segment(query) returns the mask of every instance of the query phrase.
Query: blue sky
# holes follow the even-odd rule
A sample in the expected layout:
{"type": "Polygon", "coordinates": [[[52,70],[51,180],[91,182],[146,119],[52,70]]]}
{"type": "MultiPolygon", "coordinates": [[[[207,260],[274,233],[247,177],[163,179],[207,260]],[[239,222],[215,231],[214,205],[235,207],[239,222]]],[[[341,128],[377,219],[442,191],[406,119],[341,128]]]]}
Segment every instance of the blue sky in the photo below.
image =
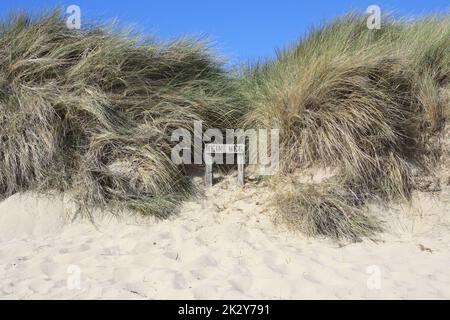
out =
{"type": "Polygon", "coordinates": [[[3,16],[11,10],[20,9],[36,10],[50,8],[59,5],[65,8],[73,3],[81,7],[82,19],[102,21],[108,21],[116,17],[121,24],[134,26],[138,31],[156,34],[159,38],[172,38],[182,35],[206,35],[214,41],[218,50],[234,62],[271,58],[275,48],[281,48],[295,41],[313,25],[319,24],[352,10],[364,12],[369,5],[376,4],[384,11],[392,11],[401,16],[416,16],[436,12],[449,12],[450,4],[449,0],[393,0],[389,1],[373,0],[369,1],[363,0],[333,0],[329,1],[321,0],[306,1],[296,0],[261,0],[257,1],[231,0],[216,1],[212,0],[192,0],[188,1],[160,0],[135,1],[113,0],[106,1],[84,0],[55,1],[47,0],[34,1],[30,0],[0,0],[0,14],[3,16]]]}

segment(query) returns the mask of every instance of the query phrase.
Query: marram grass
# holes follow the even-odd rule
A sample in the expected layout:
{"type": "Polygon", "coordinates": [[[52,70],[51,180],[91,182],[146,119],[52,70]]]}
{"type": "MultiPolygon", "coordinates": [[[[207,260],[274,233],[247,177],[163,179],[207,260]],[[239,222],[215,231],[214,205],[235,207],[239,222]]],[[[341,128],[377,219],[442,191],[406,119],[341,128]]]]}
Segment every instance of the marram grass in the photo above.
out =
{"type": "Polygon", "coordinates": [[[384,16],[381,30],[368,30],[364,16],[348,15],[312,31],[295,45],[279,53],[275,60],[251,67],[238,78],[229,75],[203,42],[191,39],[163,42],[128,34],[99,26],[91,26],[78,30],[68,30],[59,11],[35,18],[22,13],[0,24],[0,194],[4,197],[26,190],[72,193],[83,212],[90,213],[93,208],[105,208],[112,213],[125,208],[145,214],[166,218],[183,199],[194,193],[183,166],[177,166],[170,159],[172,130],[181,127],[191,131],[195,120],[203,121],[204,128],[281,128],[281,174],[293,177],[292,172],[314,166],[334,167],[338,173],[334,179],[314,186],[297,183],[274,198],[275,207],[289,226],[311,236],[323,235],[336,239],[370,237],[381,229],[378,221],[366,214],[365,205],[369,199],[408,199],[420,176],[433,174],[438,162],[448,158],[444,130],[449,122],[450,20],[448,16],[431,17],[410,21],[398,21],[384,16]]]}
{"type": "MultiPolygon", "coordinates": [[[[248,127],[281,128],[281,166],[284,174],[289,175],[294,171],[314,166],[332,167],[338,169],[337,179],[344,190],[349,190],[360,199],[374,198],[381,199],[409,198],[419,176],[432,173],[442,153],[443,130],[450,107],[446,95],[449,91],[450,69],[450,19],[448,15],[404,22],[384,17],[381,30],[368,30],[365,16],[348,15],[312,31],[297,44],[279,53],[276,59],[244,70],[243,91],[249,102],[245,120],[248,127]]],[[[309,235],[321,234],[353,238],[358,235],[365,235],[374,230],[363,217],[353,218],[359,215],[362,204],[350,205],[325,188],[318,191],[277,196],[275,202],[281,215],[291,224],[295,224],[309,235]]]]}
{"type": "Polygon", "coordinates": [[[361,200],[357,194],[338,185],[324,183],[320,185],[315,185],[297,184],[294,189],[286,192],[277,194],[273,202],[283,214],[283,221],[294,231],[299,231],[308,236],[325,236],[338,241],[344,237],[352,241],[358,241],[365,237],[371,238],[378,232],[382,230],[379,220],[374,217],[367,214],[367,209],[359,204],[361,200]]]}
{"type": "Polygon", "coordinates": [[[113,212],[125,208],[162,217],[168,215],[181,200],[192,193],[192,187],[187,180],[182,166],[176,166],[170,158],[172,144],[170,138],[172,130],[180,127],[191,130],[194,120],[202,120],[205,127],[230,127],[240,109],[233,80],[224,72],[221,62],[213,56],[205,43],[192,39],[181,39],[170,42],[162,42],[135,36],[99,26],[85,27],[81,30],[68,30],[59,10],[36,18],[26,14],[19,14],[1,24],[0,35],[0,192],[4,197],[27,190],[67,192],[73,194],[83,212],[91,212],[91,208],[108,208],[113,212]]]}

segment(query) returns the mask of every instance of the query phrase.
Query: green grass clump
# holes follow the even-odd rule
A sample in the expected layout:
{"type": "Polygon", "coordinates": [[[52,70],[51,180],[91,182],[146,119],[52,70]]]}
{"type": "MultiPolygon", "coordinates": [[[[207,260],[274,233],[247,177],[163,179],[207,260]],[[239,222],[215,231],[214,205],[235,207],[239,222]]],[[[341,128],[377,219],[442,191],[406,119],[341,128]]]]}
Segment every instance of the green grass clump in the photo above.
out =
{"type": "Polygon", "coordinates": [[[83,30],[69,30],[60,12],[56,11],[35,18],[27,14],[19,14],[0,25],[0,194],[5,197],[26,190],[72,192],[85,213],[94,208],[130,208],[146,214],[166,216],[182,198],[192,193],[192,188],[186,179],[183,166],[177,166],[169,159],[173,143],[169,140],[173,129],[182,128],[192,131],[194,120],[202,120],[204,127],[230,127],[240,109],[234,81],[226,75],[219,60],[215,59],[205,43],[192,39],[181,39],[170,42],[163,42],[144,38],[99,26],[83,26],[83,30]]]}
{"type": "MultiPolygon", "coordinates": [[[[407,199],[414,187],[415,172],[430,173],[442,153],[442,130],[446,121],[445,115],[450,108],[444,96],[449,89],[450,72],[450,16],[432,17],[402,22],[384,16],[380,30],[369,30],[366,25],[366,16],[348,15],[313,31],[296,45],[278,53],[276,60],[256,65],[245,72],[243,91],[249,102],[249,109],[245,120],[248,126],[266,128],[276,127],[281,129],[281,165],[284,174],[313,166],[337,167],[339,181],[360,198],[377,197],[388,199],[401,197],[407,199]]],[[[320,215],[324,215],[323,220],[333,216],[334,221],[345,211],[354,216],[353,212],[359,209],[361,205],[340,206],[338,211],[324,193],[295,197],[287,196],[277,201],[281,213],[290,221],[297,221],[300,228],[309,234],[320,233],[338,233],[346,235],[364,234],[364,225],[343,222],[343,224],[327,223],[327,232],[323,232],[320,215]],[[295,211],[299,219],[291,219],[295,211]],[[286,210],[283,200],[290,209],[286,210]]],[[[342,200],[334,198],[333,202],[342,200]]]]}
{"type": "Polygon", "coordinates": [[[378,221],[373,217],[368,216],[364,208],[360,206],[361,198],[356,194],[350,190],[345,190],[340,186],[325,184],[316,186],[310,185],[297,185],[293,191],[289,191],[277,194],[274,201],[279,211],[283,213],[283,218],[289,227],[295,231],[299,231],[308,236],[324,236],[335,240],[348,239],[354,241],[359,241],[363,237],[373,237],[375,233],[382,230],[378,221]]]}

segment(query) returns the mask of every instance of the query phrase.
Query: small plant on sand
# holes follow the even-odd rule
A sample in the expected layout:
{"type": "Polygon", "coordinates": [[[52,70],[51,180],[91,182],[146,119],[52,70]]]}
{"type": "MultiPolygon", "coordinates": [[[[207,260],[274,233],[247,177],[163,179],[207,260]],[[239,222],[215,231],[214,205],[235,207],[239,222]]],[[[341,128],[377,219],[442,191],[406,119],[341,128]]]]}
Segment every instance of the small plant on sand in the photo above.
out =
{"type": "Polygon", "coordinates": [[[366,214],[365,208],[360,205],[363,200],[351,190],[346,190],[337,185],[322,184],[317,186],[304,184],[298,184],[293,190],[278,194],[274,200],[275,204],[283,215],[283,219],[292,230],[299,231],[308,236],[325,236],[337,240],[344,238],[354,241],[358,241],[363,237],[372,237],[377,232],[382,230],[377,219],[366,214]]]}

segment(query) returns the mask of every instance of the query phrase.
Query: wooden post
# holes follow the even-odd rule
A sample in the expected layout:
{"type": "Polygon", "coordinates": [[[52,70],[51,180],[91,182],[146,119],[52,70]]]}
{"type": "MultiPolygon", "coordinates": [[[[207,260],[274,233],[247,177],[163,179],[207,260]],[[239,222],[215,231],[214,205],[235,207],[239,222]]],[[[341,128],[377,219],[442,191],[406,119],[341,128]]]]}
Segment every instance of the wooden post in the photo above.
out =
{"type": "Polygon", "coordinates": [[[210,153],[205,152],[205,183],[206,187],[212,187],[213,183],[213,163],[212,158],[210,153]]]}

